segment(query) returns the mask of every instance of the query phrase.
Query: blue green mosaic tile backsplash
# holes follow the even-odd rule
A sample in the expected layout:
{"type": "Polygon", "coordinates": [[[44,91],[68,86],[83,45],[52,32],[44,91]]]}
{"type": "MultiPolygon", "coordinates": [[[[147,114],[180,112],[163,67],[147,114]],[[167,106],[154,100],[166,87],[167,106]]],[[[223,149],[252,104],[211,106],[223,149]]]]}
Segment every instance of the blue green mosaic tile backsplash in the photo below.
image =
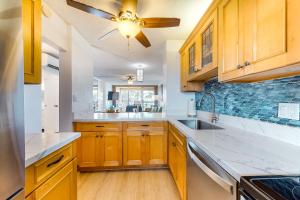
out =
{"type": "MultiPolygon", "coordinates": [[[[300,127],[300,121],[278,118],[278,103],[300,103],[300,76],[296,76],[282,79],[278,79],[254,83],[219,83],[217,79],[211,80],[205,84],[205,91],[212,93],[216,98],[216,113],[252,119],[270,122],[285,125],[300,127]]],[[[197,110],[210,111],[210,104],[209,97],[205,97],[204,102],[200,109],[197,104],[197,110]]],[[[203,92],[198,92],[195,97],[197,101],[201,99],[203,92]]]]}

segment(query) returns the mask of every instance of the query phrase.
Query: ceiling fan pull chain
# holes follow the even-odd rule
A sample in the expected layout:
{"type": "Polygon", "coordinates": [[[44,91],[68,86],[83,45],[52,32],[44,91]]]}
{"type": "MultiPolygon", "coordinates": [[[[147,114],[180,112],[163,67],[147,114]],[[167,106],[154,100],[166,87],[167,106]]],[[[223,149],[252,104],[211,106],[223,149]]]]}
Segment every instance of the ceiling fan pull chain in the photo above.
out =
{"type": "Polygon", "coordinates": [[[130,48],[129,37],[127,37],[128,45],[128,52],[130,52],[130,48]]]}

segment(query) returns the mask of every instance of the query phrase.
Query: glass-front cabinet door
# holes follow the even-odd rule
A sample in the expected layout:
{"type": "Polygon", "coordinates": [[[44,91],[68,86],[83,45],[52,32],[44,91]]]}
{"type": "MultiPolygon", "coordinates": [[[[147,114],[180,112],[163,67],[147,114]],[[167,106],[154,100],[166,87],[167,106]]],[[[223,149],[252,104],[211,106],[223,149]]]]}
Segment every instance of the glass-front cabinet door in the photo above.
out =
{"type": "Polygon", "coordinates": [[[189,74],[191,74],[195,72],[196,70],[196,45],[194,42],[189,48],[188,53],[189,51],[189,74]]]}
{"type": "Polygon", "coordinates": [[[215,10],[212,14],[205,22],[202,27],[201,27],[199,36],[200,38],[200,47],[201,51],[200,56],[200,67],[202,71],[206,68],[213,68],[217,67],[217,58],[218,60],[217,53],[218,49],[217,48],[218,39],[217,30],[218,23],[217,22],[217,10],[215,10]]]}
{"type": "Polygon", "coordinates": [[[213,40],[213,35],[214,31],[213,29],[214,25],[212,22],[204,31],[201,35],[201,39],[202,43],[201,50],[202,53],[201,58],[201,67],[203,67],[211,65],[213,61],[213,45],[214,41],[213,40]]]}

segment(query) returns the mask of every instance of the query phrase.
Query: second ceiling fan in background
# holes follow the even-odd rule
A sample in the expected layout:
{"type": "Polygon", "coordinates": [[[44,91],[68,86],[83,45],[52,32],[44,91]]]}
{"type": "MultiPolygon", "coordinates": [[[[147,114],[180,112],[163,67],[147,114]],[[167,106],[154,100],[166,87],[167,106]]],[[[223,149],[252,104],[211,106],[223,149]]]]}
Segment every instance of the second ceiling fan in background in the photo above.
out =
{"type": "Polygon", "coordinates": [[[175,27],[180,25],[180,19],[176,18],[160,18],[156,17],[152,18],[139,18],[136,11],[138,2],[137,0],[123,0],[122,2],[121,9],[118,16],[115,15],[94,7],[85,4],[78,1],[72,0],[66,0],[68,5],[83,11],[118,23],[118,29],[124,37],[130,38],[135,37],[143,46],[147,48],[151,46],[151,43],[142,31],[143,28],[156,28],[175,27]]]}

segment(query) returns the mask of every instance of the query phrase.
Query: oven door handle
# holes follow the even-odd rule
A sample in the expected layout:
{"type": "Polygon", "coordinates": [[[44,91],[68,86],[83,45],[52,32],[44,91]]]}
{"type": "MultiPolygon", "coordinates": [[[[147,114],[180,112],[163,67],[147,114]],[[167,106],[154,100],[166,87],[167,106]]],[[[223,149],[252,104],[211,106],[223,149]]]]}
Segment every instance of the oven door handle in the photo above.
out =
{"type": "Polygon", "coordinates": [[[233,195],[234,193],[234,188],[232,184],[223,178],[221,177],[208,167],[202,162],[198,159],[196,155],[192,152],[190,148],[191,148],[190,145],[187,145],[187,149],[189,154],[191,158],[202,171],[214,181],[224,189],[233,195]]]}

